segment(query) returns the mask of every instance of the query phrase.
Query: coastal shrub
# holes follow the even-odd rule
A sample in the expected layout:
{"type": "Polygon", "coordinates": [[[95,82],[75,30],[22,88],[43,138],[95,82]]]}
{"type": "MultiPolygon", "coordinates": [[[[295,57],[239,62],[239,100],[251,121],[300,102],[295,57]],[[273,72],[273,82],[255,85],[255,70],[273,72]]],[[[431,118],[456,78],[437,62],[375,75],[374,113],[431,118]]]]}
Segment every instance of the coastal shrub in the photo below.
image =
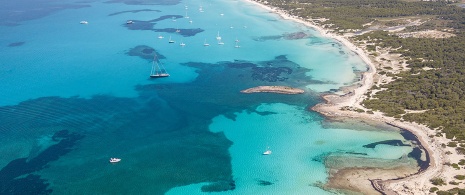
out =
{"type": "Polygon", "coordinates": [[[374,112],[370,110],[366,112],[369,114],[374,114],[374,112]]]}
{"type": "Polygon", "coordinates": [[[446,144],[442,143],[441,146],[442,148],[446,148],[446,144]]]}
{"type": "Polygon", "coordinates": [[[445,181],[441,178],[433,178],[429,180],[431,181],[430,182],[434,185],[439,186],[446,185],[445,181]]]}
{"type": "Polygon", "coordinates": [[[433,192],[440,190],[436,187],[431,187],[429,191],[432,192],[433,192]]]}
{"type": "Polygon", "coordinates": [[[458,170],[460,170],[460,166],[459,168],[458,164],[454,163],[450,165],[452,166],[452,167],[458,170]]]}
{"type": "Polygon", "coordinates": [[[454,181],[450,181],[452,182],[449,182],[449,184],[454,185],[459,185],[459,183],[454,181]]]}
{"type": "Polygon", "coordinates": [[[357,108],[355,111],[359,113],[361,113],[365,112],[363,109],[357,108]]]}
{"type": "Polygon", "coordinates": [[[457,142],[449,142],[447,146],[452,147],[457,147],[457,142]]]}
{"type": "Polygon", "coordinates": [[[465,155],[465,148],[463,147],[457,147],[456,150],[457,153],[463,155],[465,155]]]}
{"type": "Polygon", "coordinates": [[[454,195],[452,193],[445,191],[439,191],[435,193],[438,195],[454,195]]]}
{"type": "Polygon", "coordinates": [[[447,155],[449,155],[453,153],[449,151],[448,151],[444,153],[447,155]]]}
{"type": "Polygon", "coordinates": [[[464,180],[465,179],[465,175],[455,175],[454,178],[460,180],[464,180]]]}
{"type": "Polygon", "coordinates": [[[465,159],[461,159],[458,163],[460,165],[465,165],[465,159]]]}

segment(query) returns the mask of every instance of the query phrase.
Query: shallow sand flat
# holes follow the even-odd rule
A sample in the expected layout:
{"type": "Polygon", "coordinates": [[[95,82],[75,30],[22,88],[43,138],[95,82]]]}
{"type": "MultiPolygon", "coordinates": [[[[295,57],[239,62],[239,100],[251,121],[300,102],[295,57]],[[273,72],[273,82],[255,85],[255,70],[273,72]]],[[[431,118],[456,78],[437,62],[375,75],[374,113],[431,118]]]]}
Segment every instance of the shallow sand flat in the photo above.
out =
{"type": "Polygon", "coordinates": [[[255,87],[240,91],[242,92],[240,93],[259,93],[263,92],[267,93],[271,93],[290,94],[300,94],[304,93],[304,90],[296,88],[294,88],[286,86],[257,86],[259,87],[255,87]]]}

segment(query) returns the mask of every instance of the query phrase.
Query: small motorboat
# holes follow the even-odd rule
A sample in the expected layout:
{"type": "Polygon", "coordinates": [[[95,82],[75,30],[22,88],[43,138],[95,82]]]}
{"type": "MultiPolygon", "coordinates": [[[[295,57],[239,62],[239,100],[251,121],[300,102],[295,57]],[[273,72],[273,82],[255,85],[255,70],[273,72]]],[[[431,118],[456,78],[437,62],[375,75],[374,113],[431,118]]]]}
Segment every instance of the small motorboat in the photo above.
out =
{"type": "Polygon", "coordinates": [[[109,162],[112,163],[117,163],[121,161],[121,159],[119,158],[110,158],[109,162]]]}
{"type": "Polygon", "coordinates": [[[88,21],[80,21],[80,24],[88,24],[88,21]]]}
{"type": "Polygon", "coordinates": [[[268,146],[267,149],[264,153],[263,151],[263,155],[270,155],[272,152],[269,148],[268,146]]]}
{"type": "Polygon", "coordinates": [[[131,20],[129,20],[125,23],[128,24],[132,24],[135,23],[131,20]]]}

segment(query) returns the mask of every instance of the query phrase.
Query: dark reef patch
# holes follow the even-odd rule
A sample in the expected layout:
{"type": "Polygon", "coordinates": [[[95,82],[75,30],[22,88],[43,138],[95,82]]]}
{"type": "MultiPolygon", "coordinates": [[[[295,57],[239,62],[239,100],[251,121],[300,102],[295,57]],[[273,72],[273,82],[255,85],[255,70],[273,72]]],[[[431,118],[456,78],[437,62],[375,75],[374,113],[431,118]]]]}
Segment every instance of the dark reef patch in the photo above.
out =
{"type": "Polygon", "coordinates": [[[275,184],[274,183],[269,181],[261,180],[256,181],[258,182],[258,185],[263,186],[267,186],[275,184]]]}
{"type": "MultiPolygon", "coordinates": [[[[320,100],[306,94],[291,96],[279,94],[241,94],[240,90],[261,85],[267,85],[271,82],[267,80],[254,79],[253,75],[257,67],[279,67],[284,71],[287,79],[274,81],[273,84],[283,85],[301,88],[313,82],[305,73],[311,70],[302,67],[283,56],[279,56],[274,59],[259,62],[235,61],[231,62],[205,63],[189,62],[181,65],[195,68],[198,76],[194,81],[186,83],[156,83],[134,86],[140,96],[132,98],[121,98],[105,95],[88,98],[72,97],[68,98],[54,97],[46,97],[25,101],[17,105],[0,107],[0,131],[2,135],[19,134],[24,137],[28,135],[50,135],[50,129],[58,127],[51,138],[56,144],[46,149],[30,160],[24,158],[14,159],[0,171],[2,189],[11,190],[5,186],[10,185],[16,186],[28,185],[41,190],[37,192],[25,192],[22,194],[46,194],[55,191],[85,186],[80,190],[81,194],[114,194],[120,192],[132,192],[136,188],[140,194],[163,194],[174,187],[206,182],[210,184],[202,187],[202,191],[215,192],[235,189],[235,182],[232,175],[231,159],[228,150],[232,143],[223,133],[214,133],[209,130],[212,118],[223,115],[234,118],[236,113],[245,110],[253,112],[261,103],[282,103],[304,107],[314,105],[320,100]],[[133,172],[110,165],[104,156],[115,153],[125,155],[129,160],[122,162],[129,166],[137,167],[137,173],[151,172],[134,176],[133,172]],[[62,167],[51,162],[66,154],[71,159],[87,156],[64,173],[62,167]],[[49,189],[48,182],[33,174],[37,169],[49,176],[62,177],[65,181],[56,189],[49,189]],[[80,139],[80,147],[75,152],[71,152],[80,139]],[[24,180],[17,179],[21,175],[25,175],[24,180]],[[151,185],[148,189],[147,182],[151,185]]],[[[147,46],[138,46],[127,54],[151,60],[156,50],[147,46]]]]}
{"type": "Polygon", "coordinates": [[[40,1],[22,0],[16,0],[14,1],[2,1],[1,4],[2,7],[0,13],[0,25],[7,26],[15,26],[20,24],[21,22],[31,20],[38,19],[49,15],[56,12],[67,9],[77,9],[81,8],[90,7],[89,5],[76,4],[64,3],[61,1],[56,0],[48,1],[38,0],[40,1]]]}
{"type": "Polygon", "coordinates": [[[375,143],[368,144],[363,146],[363,147],[368,148],[374,148],[378,145],[381,144],[395,146],[410,146],[409,144],[405,144],[400,140],[384,140],[386,141],[373,142],[375,143]]]}
{"type": "Polygon", "coordinates": [[[365,153],[353,152],[345,152],[348,154],[360,155],[364,155],[365,156],[369,154],[365,153]]]}
{"type": "Polygon", "coordinates": [[[130,49],[126,53],[127,55],[132,56],[137,56],[143,59],[146,59],[152,61],[156,53],[158,59],[166,59],[166,57],[161,54],[155,50],[155,49],[145,45],[139,45],[135,47],[130,49]]]}
{"type": "Polygon", "coordinates": [[[25,42],[13,42],[15,43],[11,43],[7,46],[10,47],[14,47],[21,46],[25,44],[25,42]]]}
{"type": "Polygon", "coordinates": [[[253,73],[252,75],[253,79],[258,80],[272,82],[280,81],[284,81],[289,78],[286,77],[282,77],[281,74],[288,74],[288,75],[292,73],[292,69],[285,67],[254,67],[253,69],[253,73]]]}
{"type": "Polygon", "coordinates": [[[413,158],[416,159],[417,162],[420,168],[420,171],[425,170],[429,167],[430,161],[430,159],[428,151],[420,144],[421,142],[419,141],[417,136],[411,132],[401,128],[401,132],[400,134],[405,138],[403,139],[409,140],[418,145],[417,146],[417,147],[413,149],[413,151],[408,154],[408,156],[413,158]],[[424,151],[425,153],[426,159],[425,161],[421,160],[421,155],[424,151]]]}
{"type": "Polygon", "coordinates": [[[193,29],[185,29],[169,28],[165,28],[163,29],[155,29],[152,31],[159,32],[176,33],[181,35],[185,37],[195,36],[195,35],[204,31],[204,30],[199,28],[193,29]],[[180,32],[175,32],[178,30],[180,30],[180,32]]]}
{"type": "Polygon", "coordinates": [[[80,140],[85,136],[75,133],[70,133],[65,129],[54,134],[54,140],[59,140],[59,142],[47,148],[37,156],[29,160],[26,158],[21,158],[13,160],[0,170],[0,194],[49,194],[53,191],[48,188],[48,183],[37,175],[32,174],[45,168],[49,162],[55,161],[72,150],[79,140],[80,140]],[[24,175],[28,175],[25,177],[20,177],[24,175]]]}
{"type": "Polygon", "coordinates": [[[195,35],[204,31],[203,29],[199,28],[194,28],[190,29],[188,28],[184,29],[174,28],[166,28],[160,29],[154,28],[157,22],[164,20],[175,20],[184,17],[180,15],[165,15],[158,18],[151,20],[146,21],[136,20],[131,20],[135,23],[131,24],[123,24],[123,27],[124,26],[131,30],[150,30],[156,32],[174,33],[179,34],[185,37],[195,36],[195,35]],[[178,30],[181,32],[176,32],[178,30]]]}
{"type": "Polygon", "coordinates": [[[148,12],[162,12],[159,10],[145,9],[142,9],[138,10],[134,10],[124,11],[112,13],[107,16],[112,16],[121,14],[130,13],[148,12]]]}

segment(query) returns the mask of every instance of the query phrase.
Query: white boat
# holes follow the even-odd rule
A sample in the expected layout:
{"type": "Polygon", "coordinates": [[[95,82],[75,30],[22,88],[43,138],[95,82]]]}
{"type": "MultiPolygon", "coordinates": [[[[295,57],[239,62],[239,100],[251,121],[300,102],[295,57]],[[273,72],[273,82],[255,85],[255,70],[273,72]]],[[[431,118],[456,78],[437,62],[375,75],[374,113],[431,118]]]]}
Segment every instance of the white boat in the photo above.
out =
{"type": "Polygon", "coordinates": [[[159,34],[158,39],[163,39],[164,38],[161,34],[160,36],[159,34]]]}
{"type": "Polygon", "coordinates": [[[218,45],[224,45],[224,42],[220,41],[219,40],[218,45]]]}
{"type": "Polygon", "coordinates": [[[203,45],[205,46],[209,46],[211,45],[207,43],[206,40],[206,38],[203,45]]]}
{"type": "Polygon", "coordinates": [[[121,159],[119,158],[110,158],[109,162],[112,163],[116,163],[121,161],[121,159]]]}
{"type": "Polygon", "coordinates": [[[80,24],[88,24],[88,21],[80,21],[80,24]]]}
{"type": "Polygon", "coordinates": [[[204,12],[203,7],[201,5],[199,8],[199,12],[204,12]]]}
{"type": "Polygon", "coordinates": [[[221,40],[222,39],[219,33],[219,30],[216,37],[217,40],[221,40]]]}
{"type": "Polygon", "coordinates": [[[189,20],[189,23],[193,23],[193,21],[191,20],[189,20]]]}
{"type": "Polygon", "coordinates": [[[175,41],[171,39],[171,37],[170,35],[169,42],[170,43],[175,43],[175,41]]]}
{"type": "Polygon", "coordinates": [[[135,23],[131,20],[129,20],[125,23],[128,24],[132,24],[135,23]]]}
{"type": "Polygon", "coordinates": [[[238,40],[236,37],[235,42],[240,42],[239,39],[238,40]]]}
{"type": "Polygon", "coordinates": [[[186,44],[181,41],[180,46],[182,46],[182,47],[186,45],[186,44]]]}
{"type": "Polygon", "coordinates": [[[170,76],[166,70],[163,65],[158,59],[156,54],[155,53],[152,65],[152,67],[150,75],[151,78],[157,78],[168,77],[170,76]]]}
{"type": "Polygon", "coordinates": [[[270,155],[272,152],[269,148],[268,146],[267,149],[264,153],[263,151],[263,155],[270,155]]]}
{"type": "Polygon", "coordinates": [[[187,20],[189,17],[187,14],[187,10],[186,12],[185,17],[187,20]]]}
{"type": "Polygon", "coordinates": [[[239,47],[238,42],[236,42],[235,47],[236,48],[240,48],[240,45],[239,47]]]}

